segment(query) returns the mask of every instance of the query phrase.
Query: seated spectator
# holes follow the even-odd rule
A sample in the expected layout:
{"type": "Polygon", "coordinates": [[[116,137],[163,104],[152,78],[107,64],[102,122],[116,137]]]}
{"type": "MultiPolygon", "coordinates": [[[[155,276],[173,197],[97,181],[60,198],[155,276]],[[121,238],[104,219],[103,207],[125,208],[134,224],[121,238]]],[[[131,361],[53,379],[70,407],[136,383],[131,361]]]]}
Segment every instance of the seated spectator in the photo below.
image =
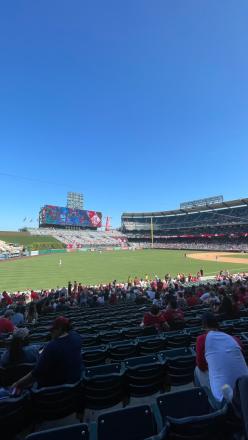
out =
{"type": "Polygon", "coordinates": [[[234,307],[231,298],[225,293],[227,292],[223,292],[222,295],[222,301],[219,307],[218,312],[219,314],[223,315],[222,317],[227,320],[230,319],[234,319],[238,316],[237,312],[234,307]]]}
{"type": "Polygon", "coordinates": [[[188,306],[186,299],[184,298],[184,294],[181,290],[179,293],[178,291],[177,298],[178,296],[177,302],[178,306],[180,309],[184,309],[187,308],[187,304],[188,306]]]}
{"type": "Polygon", "coordinates": [[[28,309],[27,318],[26,318],[28,323],[35,324],[37,322],[38,316],[36,304],[33,302],[31,302],[28,309]]]}
{"type": "Polygon", "coordinates": [[[173,327],[177,325],[175,324],[182,323],[180,324],[184,323],[184,315],[183,311],[179,308],[178,307],[177,302],[175,298],[170,298],[168,302],[168,304],[165,310],[162,311],[164,318],[168,323],[170,327],[173,327]]]}
{"type": "Polygon", "coordinates": [[[9,333],[13,333],[14,329],[14,325],[11,320],[12,317],[14,313],[13,310],[7,310],[4,315],[4,317],[1,317],[0,320],[0,335],[2,334],[9,333]]]}
{"type": "Polygon", "coordinates": [[[218,306],[220,304],[220,300],[218,296],[217,296],[215,292],[211,292],[209,293],[208,304],[211,306],[218,306]]]}
{"type": "Polygon", "coordinates": [[[38,387],[43,387],[54,386],[69,383],[75,383],[80,380],[82,368],[81,346],[82,342],[80,335],[72,331],[69,319],[63,317],[59,317],[54,320],[51,330],[52,334],[52,340],[45,347],[34,370],[24,377],[16,382],[13,386],[15,388],[20,389],[32,386],[33,382],[37,382],[38,387]]]}
{"type": "Polygon", "coordinates": [[[12,314],[11,320],[15,327],[16,326],[23,325],[24,323],[24,314],[22,312],[24,308],[20,306],[17,306],[15,310],[13,316],[12,314]]]}
{"type": "Polygon", "coordinates": [[[232,298],[233,296],[233,305],[234,311],[238,318],[240,310],[244,307],[241,301],[240,300],[239,295],[237,293],[233,293],[232,298]]]}
{"type": "Polygon", "coordinates": [[[26,345],[28,342],[29,329],[25,328],[16,328],[13,333],[13,336],[9,347],[3,354],[1,358],[0,364],[4,367],[15,364],[22,363],[36,363],[38,359],[39,355],[38,349],[35,347],[26,345]]]}
{"type": "Polygon", "coordinates": [[[156,292],[155,294],[155,298],[153,299],[152,304],[153,304],[159,307],[160,308],[162,308],[162,300],[159,292],[156,292]]]}
{"type": "Polygon", "coordinates": [[[239,341],[231,336],[220,331],[215,317],[211,312],[206,312],[203,316],[203,326],[206,330],[206,333],[197,337],[196,352],[197,356],[196,358],[197,366],[195,370],[195,385],[205,387],[209,390],[209,398],[211,402],[216,408],[220,407],[223,399],[223,394],[222,389],[225,385],[229,385],[233,389],[238,378],[248,374],[248,369],[244,358],[242,354],[241,347],[239,341]]]}
{"type": "Polygon", "coordinates": [[[13,301],[9,294],[5,291],[2,294],[2,304],[6,306],[11,306],[9,305],[13,304],[13,301]]]}
{"type": "Polygon", "coordinates": [[[146,326],[144,327],[150,326],[154,326],[157,330],[161,330],[164,328],[168,328],[168,325],[165,318],[157,305],[152,305],[151,309],[150,311],[145,313],[142,324],[140,324],[146,326]]]}
{"type": "Polygon", "coordinates": [[[188,307],[192,307],[198,304],[199,304],[198,298],[194,295],[193,294],[192,292],[188,292],[190,293],[188,294],[186,299],[188,307]]]}

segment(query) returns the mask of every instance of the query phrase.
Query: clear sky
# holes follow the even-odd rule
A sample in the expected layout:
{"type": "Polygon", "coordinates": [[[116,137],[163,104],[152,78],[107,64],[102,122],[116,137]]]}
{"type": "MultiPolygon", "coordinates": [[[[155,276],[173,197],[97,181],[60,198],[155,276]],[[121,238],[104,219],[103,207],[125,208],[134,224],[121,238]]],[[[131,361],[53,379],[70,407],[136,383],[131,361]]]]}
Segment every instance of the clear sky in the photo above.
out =
{"type": "Polygon", "coordinates": [[[176,209],[180,202],[215,195],[223,194],[226,200],[248,196],[248,51],[248,0],[10,0],[2,0],[0,7],[0,199],[0,230],[20,228],[24,217],[37,219],[39,208],[44,204],[65,205],[67,191],[84,192],[86,209],[101,210],[104,215],[110,215],[114,226],[119,226],[122,211],[143,211],[176,209]]]}

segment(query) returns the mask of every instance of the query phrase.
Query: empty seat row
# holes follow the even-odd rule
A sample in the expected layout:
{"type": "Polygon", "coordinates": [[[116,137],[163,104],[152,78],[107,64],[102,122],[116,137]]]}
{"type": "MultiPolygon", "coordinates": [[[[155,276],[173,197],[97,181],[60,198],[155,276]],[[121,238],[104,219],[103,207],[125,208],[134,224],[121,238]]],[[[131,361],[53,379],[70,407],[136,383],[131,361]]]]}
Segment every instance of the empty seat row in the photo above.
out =
{"type": "Polygon", "coordinates": [[[206,392],[201,388],[193,388],[188,390],[160,395],[152,405],[140,405],[104,413],[99,415],[96,421],[89,424],[77,424],[43,431],[34,433],[27,436],[25,440],[107,440],[111,439],[126,440],[141,440],[150,439],[170,440],[174,439],[183,440],[189,439],[206,440],[225,440],[229,439],[232,433],[227,431],[226,421],[227,419],[227,407],[225,404],[220,410],[216,410],[210,405],[206,392]]]}
{"type": "Polygon", "coordinates": [[[189,347],[191,343],[191,336],[188,334],[181,334],[179,335],[172,335],[168,336],[160,335],[151,336],[138,338],[127,341],[113,341],[108,344],[96,346],[84,346],[82,353],[83,361],[86,366],[97,365],[105,362],[108,357],[112,361],[117,361],[124,360],[129,357],[137,356],[141,356],[169,349],[178,348],[189,347]]]}

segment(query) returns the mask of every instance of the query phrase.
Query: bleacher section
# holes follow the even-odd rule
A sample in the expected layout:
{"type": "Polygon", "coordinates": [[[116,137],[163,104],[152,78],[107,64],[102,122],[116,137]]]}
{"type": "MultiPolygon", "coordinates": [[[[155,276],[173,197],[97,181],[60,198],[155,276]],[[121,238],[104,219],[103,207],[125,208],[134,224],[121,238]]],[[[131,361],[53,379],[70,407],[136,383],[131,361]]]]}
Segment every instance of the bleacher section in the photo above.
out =
{"type": "Polygon", "coordinates": [[[151,241],[151,223],[153,232],[155,246],[157,243],[164,244],[164,248],[199,249],[224,250],[248,250],[248,199],[241,199],[232,201],[224,202],[209,206],[195,207],[191,209],[182,209],[170,211],[158,212],[130,213],[123,213],[122,218],[122,230],[127,236],[130,242],[141,243],[151,241]]]}
{"type": "Polygon", "coordinates": [[[5,254],[9,256],[10,257],[16,257],[20,256],[23,248],[22,246],[18,246],[11,244],[9,244],[4,241],[0,240],[0,254],[4,255],[5,254]]]}
{"type": "MultiPolygon", "coordinates": [[[[28,431],[39,423],[49,420],[51,424],[69,415],[77,413],[78,423],[71,426],[64,426],[46,431],[32,434],[26,439],[41,440],[81,439],[100,440],[118,439],[125,440],[143,440],[158,434],[160,439],[228,440],[234,437],[228,437],[237,426],[232,426],[226,406],[217,412],[210,404],[204,390],[199,388],[193,388],[193,379],[195,364],[195,350],[196,337],[203,332],[201,325],[201,315],[207,308],[199,305],[185,310],[185,327],[177,331],[162,333],[158,333],[153,327],[141,328],[139,325],[148,306],[141,307],[132,303],[118,305],[87,309],[77,308],[63,313],[70,318],[75,330],[82,335],[82,361],[85,367],[81,381],[76,384],[37,389],[26,392],[20,397],[0,400],[0,419],[1,433],[6,429],[13,435],[23,430],[28,431]],[[85,421],[84,414],[93,410],[96,418],[85,421]],[[112,406],[119,404],[118,411],[113,411],[112,406]],[[149,404],[144,404],[144,397],[149,397],[149,404]],[[15,423],[11,423],[10,415],[15,417],[15,423]]],[[[246,361],[248,357],[248,309],[244,309],[241,319],[220,322],[221,329],[242,339],[246,361]]],[[[30,342],[42,348],[48,339],[52,320],[56,317],[56,313],[52,313],[40,317],[36,325],[28,325],[31,332],[30,342]]],[[[7,386],[32,369],[32,365],[16,365],[14,369],[0,368],[0,386],[7,386]]],[[[4,350],[8,343],[6,338],[1,340],[0,351],[4,350]]]]}
{"type": "Polygon", "coordinates": [[[127,237],[122,233],[116,230],[107,231],[77,230],[64,229],[48,228],[41,228],[37,229],[29,229],[30,234],[35,235],[42,235],[51,236],[55,238],[64,244],[68,247],[77,248],[93,248],[116,247],[120,247],[127,246],[127,237]]]}

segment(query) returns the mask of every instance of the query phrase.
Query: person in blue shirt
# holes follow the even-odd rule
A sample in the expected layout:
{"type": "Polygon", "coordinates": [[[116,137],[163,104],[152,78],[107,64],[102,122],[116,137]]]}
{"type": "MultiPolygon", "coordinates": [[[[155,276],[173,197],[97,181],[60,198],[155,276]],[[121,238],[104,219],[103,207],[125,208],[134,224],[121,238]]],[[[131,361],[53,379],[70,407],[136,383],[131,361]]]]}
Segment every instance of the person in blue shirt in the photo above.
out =
{"type": "Polygon", "coordinates": [[[19,306],[17,306],[15,310],[13,316],[12,314],[11,320],[14,326],[19,326],[24,324],[24,319],[23,308],[19,306]]]}
{"type": "Polygon", "coordinates": [[[38,387],[45,387],[75,383],[80,380],[82,371],[82,361],[81,350],[82,340],[79,334],[71,330],[70,320],[62,316],[55,319],[55,320],[51,329],[52,335],[52,339],[45,347],[34,369],[27,375],[11,386],[18,389],[30,387],[36,381],[38,387]]]}

